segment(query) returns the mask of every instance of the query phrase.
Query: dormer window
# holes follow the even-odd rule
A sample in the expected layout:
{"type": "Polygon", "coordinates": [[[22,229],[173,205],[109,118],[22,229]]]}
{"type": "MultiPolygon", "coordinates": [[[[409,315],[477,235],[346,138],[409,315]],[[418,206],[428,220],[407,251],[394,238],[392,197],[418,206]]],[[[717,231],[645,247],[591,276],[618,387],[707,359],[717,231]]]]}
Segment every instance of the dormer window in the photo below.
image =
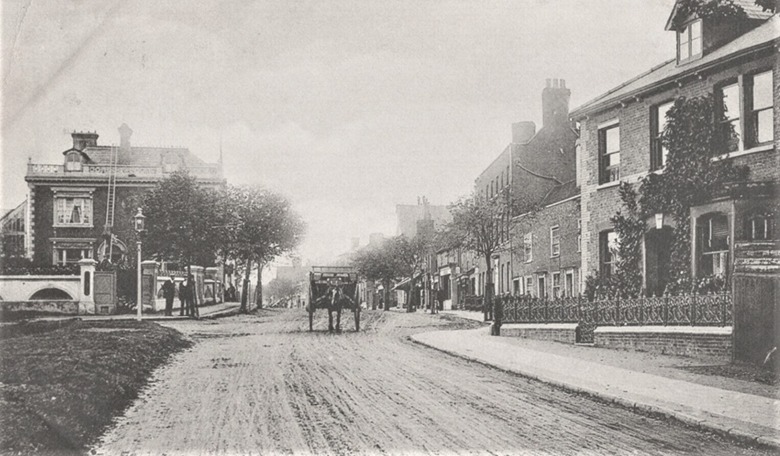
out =
{"type": "Polygon", "coordinates": [[[80,153],[76,152],[71,152],[66,155],[66,163],[65,163],[67,171],[82,171],[82,158],[80,153]]]}
{"type": "Polygon", "coordinates": [[[702,23],[701,19],[698,19],[689,23],[678,32],[678,63],[701,57],[702,53],[702,23]]]}

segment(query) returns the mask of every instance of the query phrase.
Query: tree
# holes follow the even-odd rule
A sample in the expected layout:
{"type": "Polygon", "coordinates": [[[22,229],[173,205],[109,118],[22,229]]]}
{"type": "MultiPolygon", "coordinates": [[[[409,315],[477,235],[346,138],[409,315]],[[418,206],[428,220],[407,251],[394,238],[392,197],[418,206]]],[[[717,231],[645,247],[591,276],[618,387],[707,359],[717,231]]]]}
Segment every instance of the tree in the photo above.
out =
{"type": "Polygon", "coordinates": [[[295,296],[300,290],[301,281],[295,281],[286,277],[277,277],[269,282],[268,289],[269,294],[280,301],[292,302],[295,296]]]}
{"type": "Polygon", "coordinates": [[[143,196],[143,212],[146,217],[144,241],[145,251],[158,259],[175,259],[187,266],[187,272],[190,276],[192,263],[207,266],[213,264],[218,247],[214,241],[214,225],[217,219],[215,209],[217,202],[216,192],[202,187],[185,169],[175,173],[158,183],[156,187],[143,196]]]}
{"type": "Polygon", "coordinates": [[[253,263],[258,266],[258,281],[257,302],[262,306],[262,269],[270,261],[276,257],[292,251],[301,241],[305,230],[305,224],[299,215],[294,212],[289,201],[281,195],[254,186],[228,186],[225,195],[225,207],[222,211],[220,228],[227,241],[224,245],[225,252],[245,265],[245,273],[240,311],[244,312],[248,311],[247,300],[249,279],[253,263]]]}
{"type": "Polygon", "coordinates": [[[407,312],[413,312],[412,299],[414,277],[422,273],[428,251],[432,241],[432,233],[428,230],[418,230],[418,233],[411,239],[403,235],[395,237],[390,240],[390,257],[399,277],[408,278],[410,290],[407,296],[407,312]]]}
{"type": "MultiPolygon", "coordinates": [[[[492,257],[505,248],[505,243],[517,222],[515,216],[517,207],[521,207],[519,201],[514,201],[506,193],[490,198],[478,193],[473,193],[468,197],[462,198],[450,205],[450,211],[453,219],[448,228],[452,236],[459,240],[463,247],[476,253],[482,257],[486,263],[484,303],[484,311],[486,320],[489,309],[493,309],[493,325],[491,331],[492,335],[500,335],[500,331],[503,309],[493,299],[493,274],[492,257]]],[[[532,213],[536,210],[531,208],[528,213],[532,213]]],[[[525,203],[524,208],[530,207],[525,203]]]]}
{"type": "Polygon", "coordinates": [[[393,254],[393,240],[389,240],[380,246],[364,248],[357,253],[352,262],[360,275],[371,281],[381,281],[383,288],[383,298],[384,304],[383,309],[387,311],[389,300],[389,287],[393,280],[400,276],[399,269],[396,259],[393,254]]]}

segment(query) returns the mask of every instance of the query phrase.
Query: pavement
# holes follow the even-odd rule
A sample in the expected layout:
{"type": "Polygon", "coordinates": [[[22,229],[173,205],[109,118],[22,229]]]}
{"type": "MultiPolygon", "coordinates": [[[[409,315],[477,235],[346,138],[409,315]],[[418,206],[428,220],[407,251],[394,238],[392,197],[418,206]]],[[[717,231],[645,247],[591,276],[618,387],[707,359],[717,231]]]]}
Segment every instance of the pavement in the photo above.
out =
{"type": "MultiPolygon", "coordinates": [[[[599,399],[656,415],[670,417],[702,429],[732,436],[740,440],[758,443],[780,449],[780,399],[734,391],[607,364],[593,360],[543,351],[513,343],[512,338],[490,336],[488,326],[476,329],[428,332],[411,336],[413,341],[450,354],[534,379],[574,392],[587,394],[599,399]]],[[[483,314],[476,312],[445,311],[444,313],[481,321],[483,314]]]]}
{"type": "MultiPolygon", "coordinates": [[[[225,302],[221,303],[198,307],[200,319],[210,319],[223,317],[237,314],[239,312],[240,302],[225,302]]],[[[131,314],[93,315],[74,315],[52,316],[37,318],[37,320],[57,320],[78,318],[87,321],[120,320],[135,320],[138,316],[135,313],[131,314]]],[[[177,307],[173,312],[173,316],[166,316],[160,313],[146,313],[142,314],[142,320],[147,321],[167,321],[188,320],[192,318],[188,316],[179,316],[177,307]]]]}

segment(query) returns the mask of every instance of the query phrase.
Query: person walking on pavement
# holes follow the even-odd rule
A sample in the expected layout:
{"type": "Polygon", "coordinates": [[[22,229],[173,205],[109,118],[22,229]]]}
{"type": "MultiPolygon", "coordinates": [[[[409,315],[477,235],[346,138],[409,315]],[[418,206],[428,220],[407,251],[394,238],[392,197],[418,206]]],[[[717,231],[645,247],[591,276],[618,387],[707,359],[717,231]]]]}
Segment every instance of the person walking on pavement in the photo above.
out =
{"type": "Polygon", "coordinates": [[[165,312],[165,316],[172,316],[172,310],[173,302],[175,295],[175,288],[174,279],[171,275],[162,286],[163,296],[166,302],[165,312]]]}
{"type": "Polygon", "coordinates": [[[180,316],[185,316],[185,315],[189,316],[189,306],[188,308],[189,301],[187,295],[189,290],[187,277],[180,283],[179,288],[180,312],[180,316]]]}

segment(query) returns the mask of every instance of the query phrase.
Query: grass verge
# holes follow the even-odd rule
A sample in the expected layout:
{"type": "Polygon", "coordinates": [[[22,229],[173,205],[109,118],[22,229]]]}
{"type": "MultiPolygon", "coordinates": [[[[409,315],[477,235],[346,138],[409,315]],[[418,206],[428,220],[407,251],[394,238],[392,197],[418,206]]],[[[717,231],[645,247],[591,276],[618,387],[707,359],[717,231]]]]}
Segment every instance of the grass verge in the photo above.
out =
{"type": "Polygon", "coordinates": [[[1,453],[80,454],[101,435],[114,417],[121,412],[137,397],[153,370],[164,363],[170,355],[192,345],[177,331],[150,322],[61,320],[53,321],[24,322],[0,327],[0,445],[1,453]]]}

